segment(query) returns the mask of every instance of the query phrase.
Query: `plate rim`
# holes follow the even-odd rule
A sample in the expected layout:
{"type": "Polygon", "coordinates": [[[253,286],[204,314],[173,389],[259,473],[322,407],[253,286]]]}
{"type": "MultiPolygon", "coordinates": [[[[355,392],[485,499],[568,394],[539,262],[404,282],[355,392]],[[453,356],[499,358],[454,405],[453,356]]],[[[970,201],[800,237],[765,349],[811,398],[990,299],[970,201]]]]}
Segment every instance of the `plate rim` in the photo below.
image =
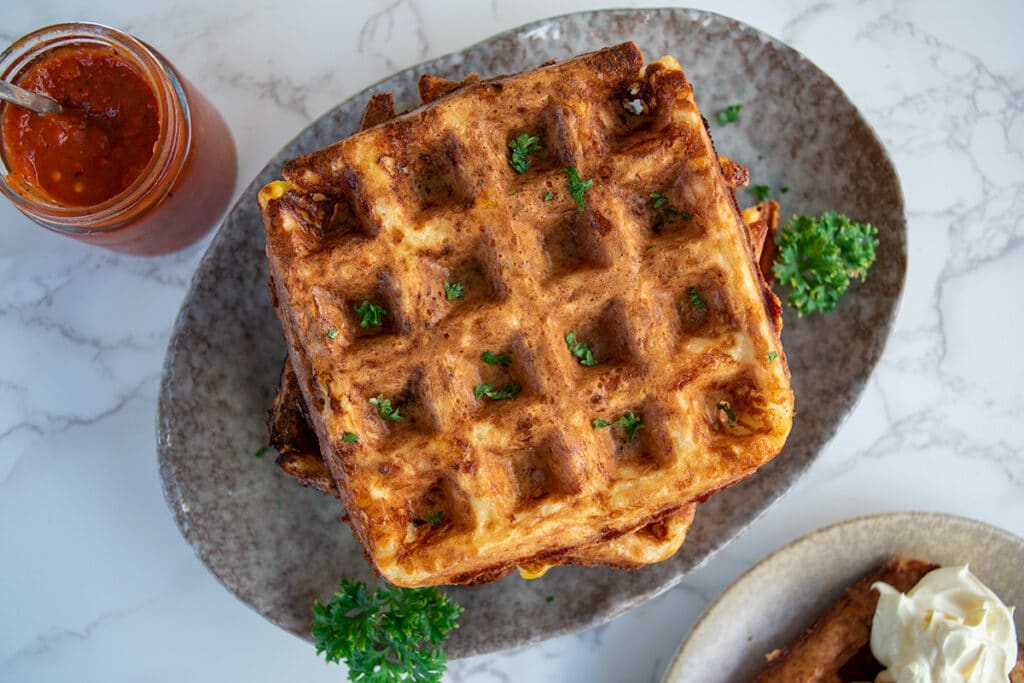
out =
{"type": "Polygon", "coordinates": [[[900,521],[912,521],[915,525],[928,520],[940,520],[978,529],[982,529],[1006,543],[1024,551],[1024,539],[1001,527],[976,519],[956,514],[925,510],[904,510],[869,514],[838,521],[810,531],[780,546],[763,557],[728,584],[708,605],[676,648],[661,679],[661,683],[677,683],[684,680],[681,676],[685,660],[694,654],[687,651],[692,645],[694,635],[707,624],[719,607],[750,580],[778,561],[780,557],[789,555],[806,546],[815,546],[821,537],[839,533],[846,529],[878,522],[896,523],[900,521]]]}
{"type": "MultiPolygon", "coordinates": [[[[645,19],[659,14],[680,16],[690,21],[705,22],[715,21],[726,22],[772,46],[792,53],[800,65],[812,69],[844,98],[891,170],[897,222],[894,226],[903,236],[902,264],[892,274],[898,289],[891,299],[891,305],[880,326],[886,331],[866,362],[864,384],[870,379],[888,344],[905,295],[909,256],[905,193],[896,166],[887,147],[870,122],[848,94],[832,76],[798,49],[759,27],[723,13],[690,7],[613,7],[567,12],[530,21],[498,32],[463,47],[396,70],[336,102],[307,123],[274,154],[255,174],[226,212],[191,276],[170,334],[162,367],[156,417],[157,457],[163,495],[181,533],[193,554],[218,583],[255,613],[292,635],[309,640],[309,635],[296,633],[243,597],[212,569],[200,553],[181,495],[181,484],[171,472],[174,468],[169,451],[174,450],[166,438],[170,432],[172,366],[191,308],[198,300],[196,286],[200,273],[209,268],[214,253],[227,238],[224,229],[238,205],[255,196],[260,178],[275,165],[273,159],[284,150],[295,145],[311,129],[319,125],[346,102],[366,97],[380,90],[381,85],[406,72],[423,72],[425,65],[458,58],[465,53],[502,39],[535,31],[548,24],[583,18],[644,15],[645,19]]],[[[690,573],[704,567],[727,546],[777,505],[806,473],[815,459],[815,455],[786,481],[777,495],[765,506],[737,525],[733,534],[686,570],[648,590],[643,590],[609,607],[593,612],[589,617],[508,643],[458,653],[453,659],[510,650],[601,625],[677,586],[690,573]]],[[[862,387],[848,409],[826,429],[818,453],[831,443],[863,399],[865,394],[862,387]]],[[[617,38],[609,44],[629,40],[617,38]]]]}

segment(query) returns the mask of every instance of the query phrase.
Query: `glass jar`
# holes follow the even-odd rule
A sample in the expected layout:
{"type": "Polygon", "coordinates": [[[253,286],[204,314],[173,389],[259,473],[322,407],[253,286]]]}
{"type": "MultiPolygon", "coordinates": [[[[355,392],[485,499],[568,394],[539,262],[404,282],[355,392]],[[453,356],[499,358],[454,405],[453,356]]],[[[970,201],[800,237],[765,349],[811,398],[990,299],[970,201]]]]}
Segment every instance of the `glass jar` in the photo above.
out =
{"type": "MultiPolygon", "coordinates": [[[[219,220],[232,196],[237,172],[236,148],[226,124],[214,107],[155,50],[130,35],[102,25],[87,23],[67,23],[44,28],[18,39],[0,55],[0,78],[16,84],[45,59],[76,50],[110,49],[117,59],[126,62],[153,91],[158,117],[158,130],[151,157],[142,171],[126,189],[104,201],[91,206],[71,206],[58,201],[12,168],[6,142],[0,138],[0,190],[21,212],[40,225],[66,236],[117,251],[142,255],[164,254],[177,250],[197,241],[219,220]]],[[[0,121],[4,121],[7,108],[17,105],[0,105],[0,121]]]]}

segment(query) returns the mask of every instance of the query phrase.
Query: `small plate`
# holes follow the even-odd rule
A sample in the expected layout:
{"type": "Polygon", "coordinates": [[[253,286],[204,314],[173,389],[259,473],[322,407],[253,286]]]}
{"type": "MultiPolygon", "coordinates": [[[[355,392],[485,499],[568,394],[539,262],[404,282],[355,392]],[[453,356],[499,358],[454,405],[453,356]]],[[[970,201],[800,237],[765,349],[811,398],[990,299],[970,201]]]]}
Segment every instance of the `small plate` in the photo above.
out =
{"type": "Polygon", "coordinates": [[[636,41],[650,60],[669,53],[679,58],[708,117],[732,102],[745,104],[738,124],[712,127],[718,150],[749,166],[753,183],[792,188],[781,197],[785,216],[836,209],[879,228],[878,259],[865,283],[854,285],[833,314],[799,317],[788,311],[783,338],[793,377],[797,414],[785,451],[753,477],[701,506],[683,549],[672,559],[634,572],[562,567],[531,583],[512,577],[478,589],[448,591],[466,610],[446,646],[450,658],[499,650],[597,625],[671,587],[737,535],[787,491],[831,437],[858,398],[887,340],[903,285],[906,265],[906,228],[899,182],[883,146],[847,97],[829,77],[793,49],[744,24],[716,14],[682,9],[588,11],[529,24],[459,52],[407,69],[339,104],[285,146],[242,193],[200,264],[180,312],[168,350],[159,405],[158,437],[160,468],[166,498],[187,541],[223,585],[277,625],[308,639],[312,601],[329,596],[341,577],[372,578],[361,549],[340,519],[340,505],[283,477],[271,460],[251,457],[266,440],[264,417],[273,397],[285,352],[278,321],[268,301],[264,233],[255,195],[263,184],[279,176],[283,162],[352,134],[371,93],[393,91],[399,111],[416,105],[417,76],[430,73],[458,80],[472,71],[485,76],[514,72],[628,40],[636,41]]]}
{"type": "Polygon", "coordinates": [[[879,566],[887,557],[898,555],[944,565],[968,564],[971,571],[1009,606],[1016,605],[1015,622],[1019,639],[1024,632],[1024,540],[1006,531],[975,520],[937,513],[903,512],[857,518],[815,531],[774,552],[739,578],[713,602],[678,649],[662,683],[747,683],[765,668],[766,654],[791,642],[816,621],[848,586],[879,566]]]}

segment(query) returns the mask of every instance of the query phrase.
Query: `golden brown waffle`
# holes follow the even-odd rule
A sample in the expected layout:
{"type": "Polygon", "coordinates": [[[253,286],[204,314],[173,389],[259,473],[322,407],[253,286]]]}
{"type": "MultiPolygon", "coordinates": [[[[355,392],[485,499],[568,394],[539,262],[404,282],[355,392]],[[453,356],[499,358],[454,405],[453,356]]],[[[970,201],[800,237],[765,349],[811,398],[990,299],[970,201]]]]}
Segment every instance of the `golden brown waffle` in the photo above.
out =
{"type": "MultiPolygon", "coordinates": [[[[336,497],[341,497],[326,464],[321,455],[316,435],[306,416],[306,410],[294,371],[286,358],[281,375],[278,392],[268,418],[270,444],[279,451],[277,462],[284,472],[306,486],[336,497]]],[[[520,569],[522,575],[528,577],[540,576],[551,566],[558,564],[605,565],[619,568],[634,568],[666,559],[676,553],[683,544],[697,505],[692,503],[680,511],[623,536],[576,549],[569,553],[520,569]]],[[[769,232],[777,227],[779,213],[775,210],[756,207],[743,211],[756,256],[769,232]]],[[[395,117],[393,97],[389,92],[371,96],[361,120],[361,131],[395,117]]],[[[460,83],[425,74],[419,82],[420,99],[425,104],[458,88],[479,81],[473,74],[460,83]]],[[[747,183],[748,176],[746,168],[724,157],[719,157],[728,183],[734,190],[747,183]]]]}
{"type": "MultiPolygon", "coordinates": [[[[769,666],[754,683],[854,683],[874,680],[884,667],[873,657],[870,647],[870,632],[879,595],[871,586],[875,583],[881,581],[904,593],[910,590],[929,572],[939,566],[917,560],[894,557],[847,589],[828,611],[793,643],[768,655],[769,666]]],[[[1017,662],[1009,677],[1012,683],[1020,683],[1024,675],[1024,646],[1019,644],[1017,662]]]]}
{"type": "Polygon", "coordinates": [[[626,44],[522,74],[470,83],[416,110],[285,165],[285,179],[261,190],[274,303],[283,324],[290,357],[326,462],[361,542],[381,574],[397,586],[468,582],[634,532],[750,475],[780,451],[792,421],[792,392],[778,336],[778,303],[758,274],[747,234],[682,70],[670,57],[645,67],[636,45],[626,44]],[[542,149],[522,176],[508,167],[508,141],[523,132],[539,136],[542,149]],[[565,166],[594,182],[581,212],[567,190],[565,166]],[[568,350],[564,337],[571,330],[589,345],[598,364],[584,368],[568,350]],[[381,326],[362,327],[353,309],[365,300],[388,309],[381,326]],[[593,419],[612,421],[631,412],[644,422],[631,441],[622,427],[593,428],[593,419]],[[513,382],[522,388],[514,399],[495,400],[473,393],[481,383],[499,388],[513,382]],[[369,400],[381,396],[393,402],[404,419],[385,420],[369,400]],[[509,367],[481,362],[484,350],[510,357],[509,367]],[[466,296],[449,301],[443,283],[461,282],[466,296]],[[657,207],[652,192],[667,198],[657,207]]]}

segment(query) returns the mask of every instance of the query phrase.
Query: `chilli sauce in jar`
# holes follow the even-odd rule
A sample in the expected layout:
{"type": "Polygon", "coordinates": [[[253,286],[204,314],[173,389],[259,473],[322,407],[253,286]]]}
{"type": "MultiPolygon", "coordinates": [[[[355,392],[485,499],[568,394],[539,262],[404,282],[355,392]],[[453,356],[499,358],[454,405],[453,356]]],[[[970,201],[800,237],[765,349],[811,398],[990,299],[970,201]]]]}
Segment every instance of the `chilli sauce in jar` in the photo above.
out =
{"type": "Polygon", "coordinates": [[[0,109],[0,189],[23,213],[49,229],[114,250],[137,254],[159,254],[173,251],[196,241],[212,227],[230,201],[236,174],[235,148],[225,122],[207,101],[179,75],[161,55],[134,38],[110,28],[91,24],[64,24],[43,29],[19,40],[0,56],[0,78],[58,101],[64,110],[59,114],[40,115],[8,103],[0,109]]]}

